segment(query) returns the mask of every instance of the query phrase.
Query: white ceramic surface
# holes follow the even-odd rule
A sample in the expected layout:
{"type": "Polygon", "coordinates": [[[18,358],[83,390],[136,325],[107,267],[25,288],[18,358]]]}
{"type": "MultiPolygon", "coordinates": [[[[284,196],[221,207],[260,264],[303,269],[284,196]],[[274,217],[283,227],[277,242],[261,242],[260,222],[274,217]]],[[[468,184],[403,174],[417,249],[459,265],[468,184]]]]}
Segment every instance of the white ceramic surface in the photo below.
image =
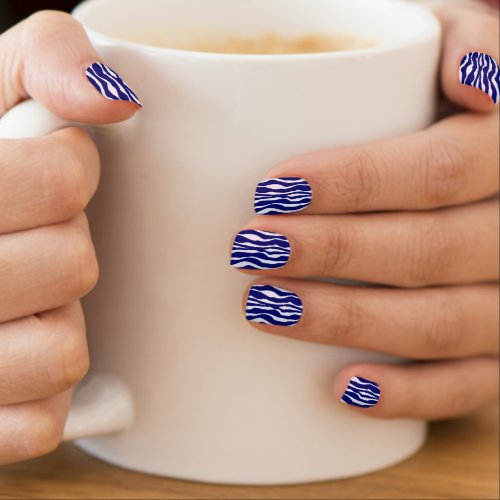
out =
{"type": "MultiPolygon", "coordinates": [[[[105,372],[119,378],[129,390],[116,396],[118,403],[104,405],[89,394],[108,395],[107,389],[87,389],[81,403],[69,419],[67,437],[109,431],[113,421],[123,432],[78,440],[78,445],[93,455],[120,466],[177,478],[224,483],[271,484],[333,479],[368,472],[396,463],[416,451],[425,439],[425,423],[411,420],[375,420],[350,410],[333,399],[331,384],[334,374],[347,362],[397,359],[368,352],[300,342],[261,333],[247,325],[241,309],[242,292],[251,278],[228,267],[231,236],[253,213],[252,200],[255,186],[275,162],[312,150],[361,143],[421,129],[433,121],[440,39],[439,25],[430,13],[405,2],[390,0],[90,0],[76,9],[75,17],[84,23],[104,62],[117,71],[141,98],[145,108],[125,124],[92,128],[103,160],[102,184],[89,212],[102,273],[98,287],[85,301],[93,373],[105,372]],[[376,38],[376,47],[340,53],[284,56],[219,55],[157,48],[122,40],[143,41],[162,30],[214,34],[274,32],[289,35],[334,31],[376,38]],[[126,418],[115,417],[110,409],[123,408],[126,418]]],[[[22,116],[13,112],[2,125],[23,134],[22,116]]],[[[45,131],[61,125],[42,117],[42,111],[31,115],[46,121],[45,131]]]]}

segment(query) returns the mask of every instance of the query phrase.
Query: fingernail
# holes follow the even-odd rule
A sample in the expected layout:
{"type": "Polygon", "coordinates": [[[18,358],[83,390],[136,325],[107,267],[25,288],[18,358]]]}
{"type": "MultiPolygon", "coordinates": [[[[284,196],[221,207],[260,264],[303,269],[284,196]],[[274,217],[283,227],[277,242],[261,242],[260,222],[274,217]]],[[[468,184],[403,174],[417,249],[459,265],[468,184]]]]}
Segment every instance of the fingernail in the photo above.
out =
{"type": "Polygon", "coordinates": [[[491,97],[494,103],[497,104],[499,100],[500,74],[500,68],[496,61],[490,56],[486,54],[478,52],[470,52],[464,56],[461,62],[459,73],[460,82],[466,85],[478,88],[491,97]]]}
{"type": "Polygon", "coordinates": [[[138,97],[122,79],[120,76],[103,63],[94,63],[86,69],[86,76],[89,81],[101,95],[110,100],[123,101],[130,101],[142,107],[142,105],[138,97]]]}
{"type": "Polygon", "coordinates": [[[237,234],[233,243],[231,255],[231,266],[243,269],[270,269],[279,268],[285,265],[289,258],[291,248],[288,239],[284,236],[278,233],[256,230],[243,230],[237,234]]]}
{"type": "Polygon", "coordinates": [[[291,213],[300,211],[304,209],[310,204],[312,196],[312,191],[310,185],[305,179],[296,177],[281,177],[268,179],[261,182],[257,185],[254,201],[254,205],[256,213],[266,215],[291,213]]]}
{"type": "Polygon", "coordinates": [[[365,408],[372,407],[378,403],[380,396],[380,389],[377,383],[364,378],[355,376],[351,378],[341,398],[341,401],[349,405],[365,408]]]}
{"type": "Polygon", "coordinates": [[[299,322],[302,316],[303,306],[301,301],[297,294],[288,290],[268,285],[254,285],[250,289],[246,304],[246,319],[249,321],[271,325],[286,326],[292,326],[299,322]]]}

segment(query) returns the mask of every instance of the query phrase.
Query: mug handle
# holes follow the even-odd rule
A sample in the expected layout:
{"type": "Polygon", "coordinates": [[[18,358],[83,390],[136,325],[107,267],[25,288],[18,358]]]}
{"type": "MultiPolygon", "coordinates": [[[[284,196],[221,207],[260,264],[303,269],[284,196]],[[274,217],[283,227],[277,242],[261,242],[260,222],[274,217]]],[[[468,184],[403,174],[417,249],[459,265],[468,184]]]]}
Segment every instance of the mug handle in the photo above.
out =
{"type": "MultiPolygon", "coordinates": [[[[76,387],[64,432],[63,440],[67,441],[85,437],[122,431],[130,427],[133,420],[133,404],[130,391],[118,378],[105,374],[94,374],[88,376],[76,387]]],[[[27,100],[14,107],[0,119],[0,139],[39,137],[68,126],[79,125],[57,117],[36,101],[27,100]]]]}

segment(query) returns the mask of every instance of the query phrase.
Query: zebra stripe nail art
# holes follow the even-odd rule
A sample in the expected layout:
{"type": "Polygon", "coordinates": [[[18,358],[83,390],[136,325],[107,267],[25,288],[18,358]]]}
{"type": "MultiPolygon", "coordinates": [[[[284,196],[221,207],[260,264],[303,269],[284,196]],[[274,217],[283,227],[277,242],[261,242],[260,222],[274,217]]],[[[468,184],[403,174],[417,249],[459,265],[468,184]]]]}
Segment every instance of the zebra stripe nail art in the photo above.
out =
{"type": "Polygon", "coordinates": [[[377,383],[361,377],[352,377],[349,381],[348,385],[342,396],[341,401],[349,405],[366,408],[372,407],[378,403],[380,396],[380,389],[377,383]]]}
{"type": "Polygon", "coordinates": [[[249,321],[271,325],[286,326],[292,326],[298,323],[302,316],[303,306],[301,300],[295,293],[288,290],[268,285],[254,285],[250,289],[246,304],[246,319],[249,321]]]}
{"type": "Polygon", "coordinates": [[[472,52],[465,55],[461,62],[459,73],[460,82],[466,85],[475,87],[481,90],[485,93],[490,96],[494,103],[497,104],[499,100],[500,74],[500,68],[496,61],[490,56],[486,54],[477,52],[472,52]]]}
{"type": "Polygon", "coordinates": [[[238,233],[233,243],[231,255],[231,266],[243,269],[270,269],[279,268],[285,265],[288,260],[291,249],[288,239],[284,236],[278,233],[256,230],[243,230],[238,233]]]}
{"type": "Polygon", "coordinates": [[[142,107],[142,104],[137,96],[121,78],[121,77],[107,66],[101,63],[94,63],[86,69],[86,76],[89,81],[101,95],[110,100],[123,101],[130,101],[142,107]]]}
{"type": "Polygon", "coordinates": [[[310,186],[305,179],[294,177],[284,177],[280,178],[274,178],[263,181],[258,184],[255,192],[254,205],[256,213],[265,215],[293,213],[304,209],[310,204],[312,196],[312,191],[310,186]]]}

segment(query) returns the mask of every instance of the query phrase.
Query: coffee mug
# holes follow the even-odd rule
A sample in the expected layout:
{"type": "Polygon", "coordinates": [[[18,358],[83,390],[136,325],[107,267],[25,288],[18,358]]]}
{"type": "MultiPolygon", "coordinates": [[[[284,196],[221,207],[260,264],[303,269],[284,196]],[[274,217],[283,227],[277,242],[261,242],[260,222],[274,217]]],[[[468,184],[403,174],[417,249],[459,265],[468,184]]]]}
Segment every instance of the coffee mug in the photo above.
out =
{"type": "MultiPolygon", "coordinates": [[[[319,149],[358,144],[419,130],[433,122],[436,104],[440,25],[429,11],[399,0],[90,0],[77,7],[73,15],[82,22],[103,61],[125,77],[145,107],[126,123],[89,127],[102,156],[102,183],[88,211],[101,269],[101,279],[96,289],[85,301],[92,372],[77,390],[64,435],[90,454],[111,463],[134,470],[190,480],[242,484],[273,484],[335,479],[372,471],[395,463],[415,452],[425,440],[425,422],[406,419],[380,420],[352,411],[334,399],[331,385],[334,374],[347,363],[362,361],[403,362],[393,357],[359,350],[294,341],[258,332],[247,324],[240,304],[250,277],[228,267],[231,236],[252,216],[254,187],[274,164],[289,157],[319,149]],[[339,52],[285,55],[218,54],[147,46],[141,36],[165,33],[205,33],[209,36],[243,35],[250,37],[269,32],[287,36],[317,33],[343,33],[375,40],[374,46],[339,52]]],[[[69,124],[30,100],[10,111],[0,122],[0,137],[38,136],[69,124]]]]}

